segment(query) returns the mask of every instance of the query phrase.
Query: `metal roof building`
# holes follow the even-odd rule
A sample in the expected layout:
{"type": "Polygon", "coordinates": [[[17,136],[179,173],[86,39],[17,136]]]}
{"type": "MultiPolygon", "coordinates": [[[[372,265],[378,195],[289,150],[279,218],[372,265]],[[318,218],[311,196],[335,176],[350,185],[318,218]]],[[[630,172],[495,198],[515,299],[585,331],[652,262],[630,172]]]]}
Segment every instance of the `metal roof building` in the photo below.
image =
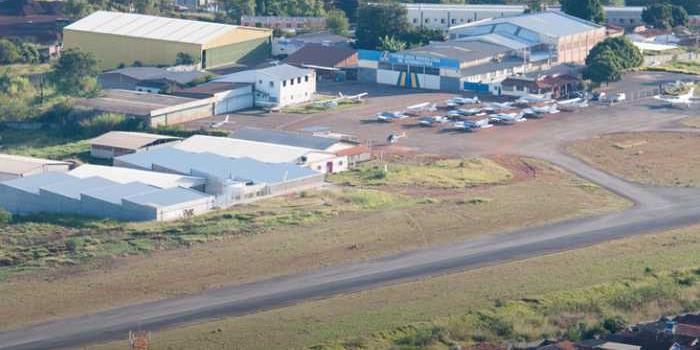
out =
{"type": "Polygon", "coordinates": [[[100,66],[105,69],[117,67],[121,64],[129,65],[137,61],[147,65],[174,65],[178,53],[188,53],[201,63],[204,68],[211,68],[233,64],[244,61],[269,57],[270,49],[271,31],[267,29],[246,27],[223,24],[137,14],[105,11],[98,11],[64,28],[64,48],[76,47],[94,53],[100,62],[100,66]]]}
{"type": "Polygon", "coordinates": [[[115,166],[146,170],[151,170],[206,178],[206,183],[204,187],[205,192],[216,197],[216,206],[225,207],[251,201],[264,197],[278,195],[311,187],[317,187],[323,184],[324,177],[322,173],[291,163],[267,163],[248,158],[231,158],[207,152],[197,153],[185,151],[172,147],[162,147],[114,158],[115,166]]]}
{"type": "Polygon", "coordinates": [[[0,154],[0,181],[8,180],[26,176],[49,172],[65,172],[69,170],[71,163],[60,161],[45,159],[12,155],[4,154],[0,154]]]}
{"type": "Polygon", "coordinates": [[[138,182],[159,188],[174,188],[178,187],[189,188],[200,188],[205,184],[206,180],[200,177],[187,176],[150,171],[118,167],[105,166],[89,164],[84,164],[72,170],[67,174],[80,178],[86,178],[95,176],[99,176],[116,183],[125,184],[134,182],[138,182]]]}
{"type": "Polygon", "coordinates": [[[91,156],[95,158],[110,159],[118,156],[135,152],[141,149],[181,140],[181,138],[165,135],[137,132],[111,131],[90,140],[91,150],[91,156]]]}
{"type": "Polygon", "coordinates": [[[63,173],[46,173],[8,181],[0,182],[0,205],[15,215],[24,215],[42,213],[49,213],[83,215],[120,220],[136,221],[169,220],[184,218],[210,210],[213,205],[213,197],[197,191],[180,187],[173,187],[164,189],[139,182],[119,183],[99,176],[79,177],[63,173]]]}

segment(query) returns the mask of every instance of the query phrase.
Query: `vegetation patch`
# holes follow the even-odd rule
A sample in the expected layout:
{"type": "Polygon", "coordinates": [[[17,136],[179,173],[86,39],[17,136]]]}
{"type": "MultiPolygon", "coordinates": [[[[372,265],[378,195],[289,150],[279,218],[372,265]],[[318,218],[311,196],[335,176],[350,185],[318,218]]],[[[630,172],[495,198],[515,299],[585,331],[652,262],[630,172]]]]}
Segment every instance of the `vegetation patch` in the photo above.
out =
{"type": "Polygon", "coordinates": [[[346,172],[329,176],[329,181],[340,184],[354,186],[416,186],[428,188],[453,189],[471,187],[479,185],[504,183],[510,180],[513,176],[509,170],[488,159],[482,158],[469,158],[431,161],[424,163],[411,164],[407,163],[389,163],[385,165],[376,162],[372,162],[346,172]]]}
{"type": "Polygon", "coordinates": [[[651,67],[646,68],[647,70],[654,71],[662,71],[687,74],[700,75],[700,63],[683,61],[673,61],[662,65],[651,67]]]}

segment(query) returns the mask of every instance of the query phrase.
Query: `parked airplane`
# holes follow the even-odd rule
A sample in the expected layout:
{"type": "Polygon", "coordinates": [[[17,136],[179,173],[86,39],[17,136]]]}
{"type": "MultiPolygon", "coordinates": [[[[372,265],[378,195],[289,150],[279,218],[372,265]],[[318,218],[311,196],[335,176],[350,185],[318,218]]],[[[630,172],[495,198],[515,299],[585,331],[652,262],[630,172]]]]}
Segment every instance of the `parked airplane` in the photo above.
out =
{"type": "Polygon", "coordinates": [[[556,114],[560,112],[555,105],[551,105],[547,106],[543,106],[541,107],[535,106],[522,110],[522,115],[528,119],[532,118],[537,119],[544,117],[545,115],[556,114]]]}
{"type": "Polygon", "coordinates": [[[413,105],[406,108],[408,113],[416,114],[424,111],[433,112],[437,110],[436,104],[428,102],[424,102],[419,104],[413,105]]]}
{"type": "Polygon", "coordinates": [[[483,119],[476,121],[467,120],[465,121],[460,121],[453,124],[454,129],[462,131],[470,132],[474,132],[480,129],[494,127],[489,122],[488,118],[483,119]]]}
{"type": "Polygon", "coordinates": [[[491,123],[500,124],[510,125],[518,123],[525,122],[527,119],[524,118],[522,112],[521,114],[511,113],[506,114],[504,113],[500,113],[490,118],[491,123]]]}
{"type": "Polygon", "coordinates": [[[376,118],[378,121],[385,122],[390,122],[401,119],[408,118],[408,117],[409,116],[402,112],[398,111],[393,111],[395,112],[381,112],[376,114],[376,118]]]}
{"type": "Polygon", "coordinates": [[[506,110],[511,108],[513,104],[512,102],[505,102],[501,103],[495,102],[491,102],[488,107],[494,109],[492,110],[499,111],[506,110]]]}
{"type": "Polygon", "coordinates": [[[527,94],[529,95],[526,95],[522,96],[515,101],[515,103],[528,105],[534,103],[550,102],[553,100],[552,99],[537,95],[527,94]]]}
{"type": "Polygon", "coordinates": [[[218,122],[211,124],[211,128],[219,128],[230,122],[230,116],[228,115],[226,115],[224,120],[220,122],[218,122]]]}
{"type": "Polygon", "coordinates": [[[691,88],[686,94],[675,96],[666,96],[658,95],[653,97],[656,99],[664,102],[670,107],[682,107],[689,108],[691,104],[696,103],[700,98],[694,97],[695,88],[691,88]]]}
{"type": "Polygon", "coordinates": [[[429,117],[425,117],[418,120],[418,124],[422,126],[432,126],[437,124],[441,124],[445,123],[449,121],[449,118],[442,116],[433,116],[429,117]]]}
{"type": "Polygon", "coordinates": [[[338,97],[333,99],[322,101],[317,102],[317,105],[330,108],[337,106],[339,102],[346,100],[351,101],[356,101],[361,102],[363,97],[368,95],[367,91],[356,95],[346,96],[339,92],[338,97]]]}
{"type": "Polygon", "coordinates": [[[480,103],[478,96],[475,96],[471,98],[463,97],[455,97],[447,101],[447,105],[450,106],[451,104],[455,105],[476,104],[480,103]]]}
{"type": "Polygon", "coordinates": [[[557,102],[557,106],[559,110],[566,111],[574,111],[582,108],[586,108],[589,106],[588,101],[584,99],[579,97],[580,98],[575,98],[567,100],[559,101],[557,102]]]}
{"type": "Polygon", "coordinates": [[[469,109],[457,109],[449,111],[447,114],[450,118],[451,117],[470,116],[477,115],[482,112],[482,108],[471,108],[469,109]]]}

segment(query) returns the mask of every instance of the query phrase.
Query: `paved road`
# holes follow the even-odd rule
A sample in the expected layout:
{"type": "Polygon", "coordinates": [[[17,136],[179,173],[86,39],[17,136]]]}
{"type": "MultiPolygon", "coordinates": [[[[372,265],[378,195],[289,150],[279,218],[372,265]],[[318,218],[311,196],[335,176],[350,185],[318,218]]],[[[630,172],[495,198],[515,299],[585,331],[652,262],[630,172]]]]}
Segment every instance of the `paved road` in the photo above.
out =
{"type": "MultiPolygon", "coordinates": [[[[677,189],[659,188],[634,184],[593,168],[561,151],[561,142],[587,137],[609,131],[650,130],[661,128],[683,117],[683,112],[661,110],[653,111],[643,104],[607,110],[592,108],[585,119],[576,114],[545,122],[541,121],[472,136],[465,141],[464,135],[442,135],[433,131],[421,131],[424,135],[407,140],[409,146],[437,153],[455,154],[494,153],[516,153],[544,158],[634,201],[636,205],[631,210],[595,217],[584,218],[470,239],[444,246],[437,246],[362,262],[344,264],[317,271],[206,291],[201,294],[124,307],[91,315],[54,321],[6,332],[0,334],[0,349],[40,349],[61,348],[124,337],[129,330],[140,328],[152,330],[215,317],[239,315],[378,286],[442,274],[589,245],[608,240],[689,225],[700,221],[700,191],[696,189],[677,189]],[[450,136],[454,142],[445,142],[450,136]]],[[[357,117],[340,118],[336,114],[332,117],[308,118],[298,121],[298,128],[316,123],[339,123],[334,128],[357,127],[357,117]]],[[[368,134],[386,132],[386,126],[370,126],[368,134]]]]}

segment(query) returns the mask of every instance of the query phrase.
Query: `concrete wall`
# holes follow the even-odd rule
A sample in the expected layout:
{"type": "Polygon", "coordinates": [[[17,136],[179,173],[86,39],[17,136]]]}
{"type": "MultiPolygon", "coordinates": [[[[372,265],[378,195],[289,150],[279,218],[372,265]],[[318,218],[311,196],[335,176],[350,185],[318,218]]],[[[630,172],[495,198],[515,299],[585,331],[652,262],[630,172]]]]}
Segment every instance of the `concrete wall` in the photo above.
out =
{"type": "Polygon", "coordinates": [[[198,103],[191,106],[187,105],[182,105],[164,110],[153,111],[149,124],[151,127],[155,127],[163,125],[173,125],[185,123],[190,121],[208,117],[214,115],[214,101],[212,100],[205,104],[200,104],[198,103]]]}

